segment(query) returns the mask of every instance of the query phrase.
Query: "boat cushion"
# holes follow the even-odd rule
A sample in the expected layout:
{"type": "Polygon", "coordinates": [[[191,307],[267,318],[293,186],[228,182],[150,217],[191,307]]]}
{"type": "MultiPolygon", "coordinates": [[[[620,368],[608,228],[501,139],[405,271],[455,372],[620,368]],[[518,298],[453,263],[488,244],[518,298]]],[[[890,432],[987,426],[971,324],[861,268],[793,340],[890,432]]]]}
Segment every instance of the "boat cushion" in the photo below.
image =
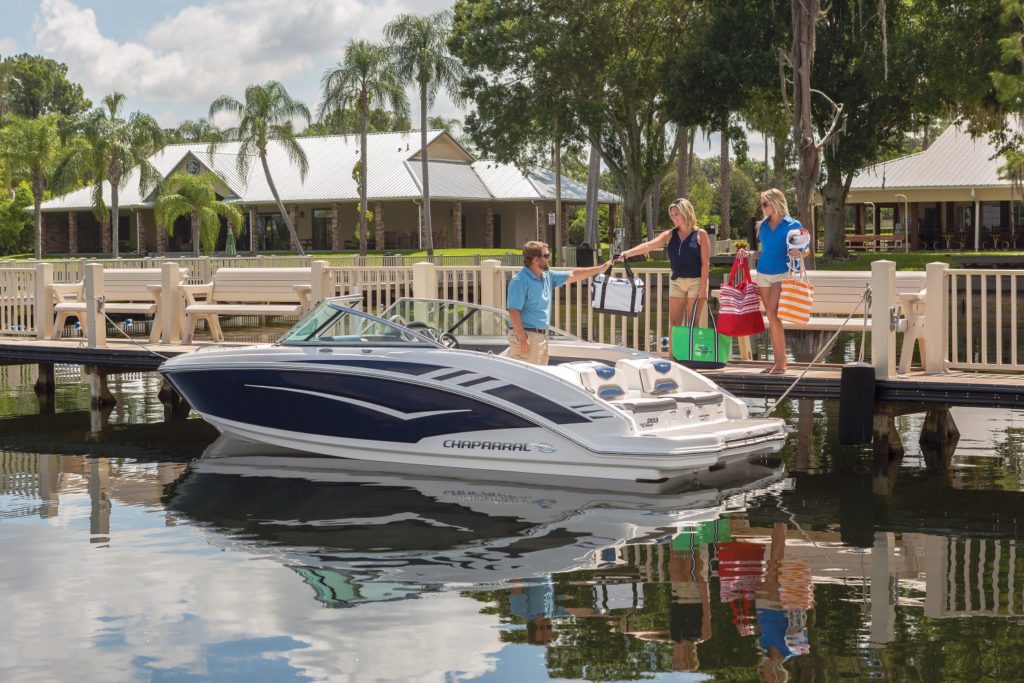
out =
{"type": "Polygon", "coordinates": [[[624,410],[635,413],[661,412],[676,409],[677,405],[675,399],[665,398],[637,398],[635,399],[626,399],[614,402],[614,405],[624,410]]]}
{"type": "Polygon", "coordinates": [[[688,403],[696,406],[717,405],[723,403],[723,395],[716,392],[680,392],[666,395],[660,395],[661,398],[667,398],[672,399],[678,403],[688,403]]]}

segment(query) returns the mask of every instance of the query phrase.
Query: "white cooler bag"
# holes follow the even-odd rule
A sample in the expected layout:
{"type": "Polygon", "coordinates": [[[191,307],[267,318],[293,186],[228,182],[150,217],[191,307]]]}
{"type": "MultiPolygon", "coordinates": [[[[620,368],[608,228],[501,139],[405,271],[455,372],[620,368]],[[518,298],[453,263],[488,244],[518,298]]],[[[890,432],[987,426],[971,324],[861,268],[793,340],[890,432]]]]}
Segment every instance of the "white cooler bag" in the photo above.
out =
{"type": "Polygon", "coordinates": [[[619,315],[636,316],[643,311],[645,287],[642,279],[634,275],[628,263],[624,263],[626,272],[626,278],[613,277],[611,265],[604,273],[594,276],[592,291],[592,307],[595,312],[619,315]]]}

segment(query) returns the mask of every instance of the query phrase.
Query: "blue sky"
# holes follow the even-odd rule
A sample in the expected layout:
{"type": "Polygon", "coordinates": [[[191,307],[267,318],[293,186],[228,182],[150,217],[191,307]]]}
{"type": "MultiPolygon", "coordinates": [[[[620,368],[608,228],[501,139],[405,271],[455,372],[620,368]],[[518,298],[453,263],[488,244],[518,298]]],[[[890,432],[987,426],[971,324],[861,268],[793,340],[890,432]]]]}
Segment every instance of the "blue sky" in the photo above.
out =
{"type": "MultiPolygon", "coordinates": [[[[21,52],[40,54],[68,64],[69,78],[83,85],[87,96],[97,104],[104,95],[116,90],[128,96],[127,111],[142,110],[155,116],[163,126],[175,126],[183,120],[204,117],[212,100],[225,93],[240,98],[247,83],[279,79],[292,95],[314,109],[318,101],[321,74],[341,58],[345,43],[352,37],[380,41],[382,27],[399,13],[425,13],[451,7],[455,0],[0,0],[0,56],[21,52]]],[[[441,93],[430,114],[462,118],[465,113],[441,93]]],[[[697,137],[696,151],[699,156],[718,155],[718,135],[697,137]]],[[[757,160],[763,157],[764,144],[760,136],[750,135],[750,155],[757,160]]],[[[418,97],[410,95],[414,120],[418,120],[418,97]]]]}

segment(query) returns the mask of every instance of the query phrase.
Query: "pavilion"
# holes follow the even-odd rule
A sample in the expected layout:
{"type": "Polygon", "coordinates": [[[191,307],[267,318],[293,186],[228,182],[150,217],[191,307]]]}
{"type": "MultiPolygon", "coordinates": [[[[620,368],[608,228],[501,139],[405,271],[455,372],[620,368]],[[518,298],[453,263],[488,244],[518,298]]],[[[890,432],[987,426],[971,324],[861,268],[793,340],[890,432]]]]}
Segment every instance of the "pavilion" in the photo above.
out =
{"type": "MultiPolygon", "coordinates": [[[[527,240],[539,238],[554,244],[555,175],[544,169],[522,170],[513,165],[475,158],[446,131],[436,130],[427,132],[432,227],[435,247],[519,248],[527,240]]],[[[272,142],[268,150],[268,161],[275,184],[305,249],[338,251],[358,248],[359,193],[352,171],[359,158],[359,135],[337,135],[297,138],[310,163],[304,180],[281,146],[272,142]]],[[[369,247],[375,249],[424,249],[421,178],[420,135],[418,131],[368,134],[368,208],[374,216],[369,228],[369,247]]],[[[213,174],[218,199],[238,204],[246,217],[238,249],[254,252],[289,249],[289,236],[257,158],[252,161],[246,178],[239,177],[236,166],[239,143],[221,143],[211,157],[206,143],[171,144],[149,159],[164,179],[178,171],[213,174]]],[[[86,187],[44,202],[43,251],[48,254],[112,253],[109,213],[100,221],[94,216],[92,187],[86,187]]],[[[157,226],[153,215],[154,193],[139,194],[139,169],[133,169],[119,193],[119,253],[166,253],[192,250],[188,219],[180,218],[171,231],[157,226]]],[[[569,207],[586,202],[586,184],[562,177],[562,242],[567,244],[569,207]]],[[[600,190],[597,203],[608,205],[613,226],[621,198],[600,190]]],[[[104,181],[104,202],[110,203],[110,186],[104,181]]],[[[225,233],[223,229],[218,248],[223,248],[225,233]]]]}
{"type": "Polygon", "coordinates": [[[910,234],[909,248],[913,250],[1008,249],[1024,245],[1021,233],[1021,204],[1012,202],[1013,188],[1011,181],[1000,172],[1001,158],[985,136],[973,138],[961,127],[952,124],[924,151],[866,167],[857,172],[852,182],[846,204],[854,208],[854,223],[857,234],[881,234],[883,209],[892,211],[892,232],[902,235],[909,218],[910,234]]]}

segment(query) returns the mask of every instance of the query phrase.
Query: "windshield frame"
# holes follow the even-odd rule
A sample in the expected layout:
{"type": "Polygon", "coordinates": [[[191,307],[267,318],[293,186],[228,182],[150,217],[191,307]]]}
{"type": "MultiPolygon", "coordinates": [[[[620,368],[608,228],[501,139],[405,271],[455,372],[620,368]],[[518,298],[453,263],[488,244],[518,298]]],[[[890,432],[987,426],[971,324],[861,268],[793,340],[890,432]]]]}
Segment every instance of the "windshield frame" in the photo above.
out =
{"type": "Polygon", "coordinates": [[[348,347],[369,346],[387,348],[413,348],[426,347],[443,349],[447,347],[414,330],[394,322],[366,312],[351,305],[353,297],[332,297],[324,300],[299,319],[276,343],[285,346],[331,346],[348,347]],[[320,338],[315,338],[319,333],[342,316],[354,316],[366,323],[377,325],[396,331],[395,341],[379,341],[353,342],[320,338]],[[308,323],[327,310],[333,311],[303,339],[295,339],[291,336],[303,325],[308,323]]]}
{"type": "MultiPolygon", "coordinates": [[[[506,322],[510,324],[510,317],[506,309],[501,309],[477,303],[448,299],[421,297],[404,296],[396,299],[385,309],[381,311],[381,317],[387,316],[389,312],[406,302],[420,302],[430,304],[460,306],[467,307],[474,310],[470,310],[463,316],[451,328],[441,331],[458,336],[459,332],[455,329],[466,320],[473,316],[475,310],[501,315],[506,322]]],[[[560,338],[565,341],[583,342],[583,339],[558,327],[548,326],[548,337],[560,338]]]]}

